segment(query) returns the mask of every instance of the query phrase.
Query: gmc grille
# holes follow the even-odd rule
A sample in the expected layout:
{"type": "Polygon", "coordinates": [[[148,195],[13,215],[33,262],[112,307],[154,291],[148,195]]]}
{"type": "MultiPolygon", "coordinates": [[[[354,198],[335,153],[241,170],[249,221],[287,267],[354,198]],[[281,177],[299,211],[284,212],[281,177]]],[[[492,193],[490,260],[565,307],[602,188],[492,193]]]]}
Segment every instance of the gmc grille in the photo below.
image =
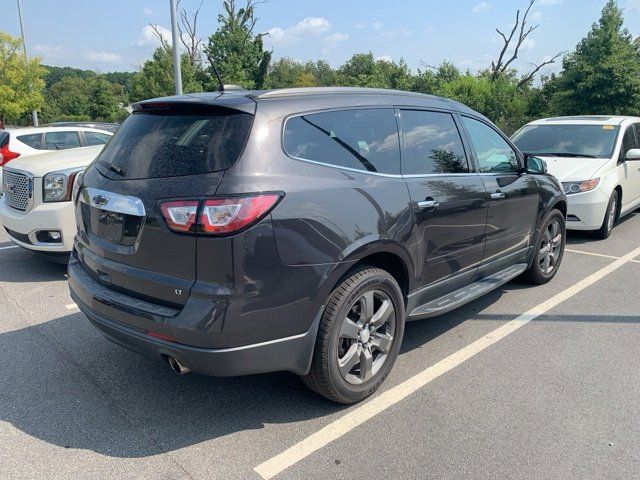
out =
{"type": "Polygon", "coordinates": [[[8,170],[5,168],[3,171],[3,189],[7,205],[19,211],[27,211],[31,204],[33,193],[33,182],[30,176],[16,171],[8,170]]]}

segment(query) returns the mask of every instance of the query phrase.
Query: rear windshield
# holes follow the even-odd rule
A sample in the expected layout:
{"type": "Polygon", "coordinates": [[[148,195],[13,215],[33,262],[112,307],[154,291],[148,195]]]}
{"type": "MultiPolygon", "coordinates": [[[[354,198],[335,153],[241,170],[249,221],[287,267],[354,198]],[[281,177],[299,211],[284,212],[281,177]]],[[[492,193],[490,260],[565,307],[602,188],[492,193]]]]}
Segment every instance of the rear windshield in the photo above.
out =
{"type": "Polygon", "coordinates": [[[588,125],[572,124],[570,125],[532,125],[526,126],[516,133],[513,140],[520,150],[528,154],[555,156],[577,156],[601,158],[610,158],[613,152],[619,127],[612,125],[588,125]]]}
{"type": "Polygon", "coordinates": [[[226,169],[232,165],[240,155],[248,136],[251,127],[252,115],[228,110],[212,113],[192,113],[163,111],[153,112],[134,112],[123,124],[96,160],[95,165],[104,175],[116,179],[139,179],[181,176],[207,173],[226,169]]]}

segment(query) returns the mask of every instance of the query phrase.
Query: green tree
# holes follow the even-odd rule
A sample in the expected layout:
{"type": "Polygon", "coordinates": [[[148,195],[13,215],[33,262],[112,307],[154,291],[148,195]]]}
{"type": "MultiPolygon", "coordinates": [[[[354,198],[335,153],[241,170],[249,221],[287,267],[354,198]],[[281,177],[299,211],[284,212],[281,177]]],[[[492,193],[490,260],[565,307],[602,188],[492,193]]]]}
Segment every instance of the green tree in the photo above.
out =
{"type": "Polygon", "coordinates": [[[562,71],[557,80],[556,91],[552,101],[552,109],[559,114],[636,114],[640,112],[640,53],[628,30],[624,28],[622,12],[614,0],[609,0],[602,11],[600,20],[593,24],[591,31],[577,46],[575,51],[564,58],[562,71]]]}
{"type": "MultiPolygon", "coordinates": [[[[141,70],[134,75],[131,81],[131,86],[130,101],[134,102],[146,99],[174,95],[174,90],[172,47],[165,45],[157,48],[154,52],[152,59],[146,61],[141,70]]],[[[184,93],[202,92],[202,84],[196,79],[196,72],[187,55],[183,54],[181,57],[181,64],[183,88],[184,93]]]]}
{"type": "Polygon", "coordinates": [[[4,33],[0,31],[0,123],[7,121],[17,122],[33,109],[39,110],[44,102],[43,93],[45,83],[43,78],[47,71],[40,65],[40,61],[37,57],[29,61],[28,68],[25,67],[21,40],[4,33]]]}
{"type": "Polygon", "coordinates": [[[247,88],[263,88],[265,83],[271,59],[271,51],[264,51],[262,34],[254,34],[254,29],[258,19],[255,15],[256,2],[252,0],[246,0],[245,7],[239,7],[236,0],[224,0],[223,5],[224,13],[218,16],[219,27],[209,38],[204,50],[210,65],[208,69],[210,80],[208,88],[214,90],[218,88],[218,83],[214,73],[213,65],[215,65],[224,83],[229,84],[237,84],[247,88]]]}
{"type": "Polygon", "coordinates": [[[122,120],[125,111],[122,107],[122,100],[124,97],[124,90],[122,86],[117,84],[112,83],[103,78],[99,77],[91,82],[89,92],[89,105],[88,112],[91,119],[97,121],[113,122],[122,120]]]}
{"type": "Polygon", "coordinates": [[[88,113],[89,107],[89,89],[87,80],[76,76],[62,77],[49,88],[45,91],[45,102],[42,112],[43,122],[66,121],[76,121],[91,120],[88,113]]]}

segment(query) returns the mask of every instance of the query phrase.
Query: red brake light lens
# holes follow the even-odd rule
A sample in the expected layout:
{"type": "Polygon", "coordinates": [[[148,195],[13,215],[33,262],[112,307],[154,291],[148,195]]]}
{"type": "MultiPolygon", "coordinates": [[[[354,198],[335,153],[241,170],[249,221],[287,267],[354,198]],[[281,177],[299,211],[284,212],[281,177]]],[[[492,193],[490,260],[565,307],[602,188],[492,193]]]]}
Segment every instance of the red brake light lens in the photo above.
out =
{"type": "Polygon", "coordinates": [[[281,196],[274,194],[266,194],[254,196],[223,198],[205,200],[200,215],[200,228],[203,233],[212,234],[225,234],[234,233],[248,227],[263,218],[276,204],[281,196]]]}
{"type": "Polygon", "coordinates": [[[160,207],[168,227],[173,231],[182,233],[193,232],[195,229],[199,201],[169,201],[161,203],[160,207]]]}
{"type": "Polygon", "coordinates": [[[8,145],[3,146],[5,147],[0,148],[0,166],[3,166],[10,161],[20,156],[20,153],[14,152],[10,150],[8,145]]]}

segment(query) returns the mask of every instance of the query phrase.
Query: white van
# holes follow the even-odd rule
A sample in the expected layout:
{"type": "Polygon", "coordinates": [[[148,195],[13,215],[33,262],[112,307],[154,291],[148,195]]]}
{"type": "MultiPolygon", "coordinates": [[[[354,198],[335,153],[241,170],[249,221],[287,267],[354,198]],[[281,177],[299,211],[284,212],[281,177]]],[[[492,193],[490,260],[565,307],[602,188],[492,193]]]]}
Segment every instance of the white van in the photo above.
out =
{"type": "Polygon", "coordinates": [[[527,124],[513,135],[513,142],[525,153],[546,160],[548,171],[562,182],[568,201],[567,228],[577,230],[593,230],[599,238],[607,238],[618,219],[640,207],[640,118],[620,116],[575,116],[542,119],[527,124]]]}

